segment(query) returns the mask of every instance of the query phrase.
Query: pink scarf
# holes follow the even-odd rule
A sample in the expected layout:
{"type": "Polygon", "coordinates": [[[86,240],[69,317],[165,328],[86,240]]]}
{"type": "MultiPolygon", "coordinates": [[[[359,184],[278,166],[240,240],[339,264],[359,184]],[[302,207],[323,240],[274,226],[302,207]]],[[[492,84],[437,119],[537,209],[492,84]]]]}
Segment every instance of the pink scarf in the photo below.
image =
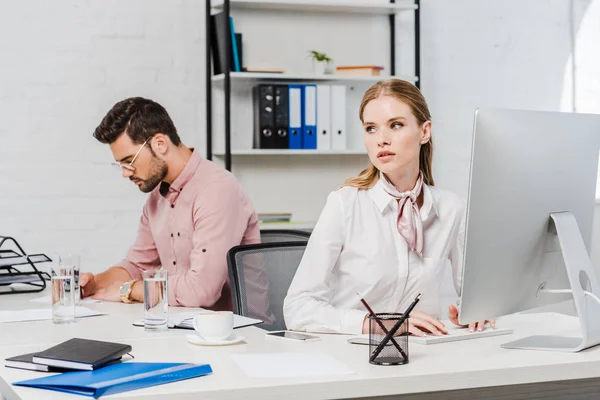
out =
{"type": "Polygon", "coordinates": [[[422,190],[423,184],[423,176],[420,172],[414,188],[411,191],[401,192],[391,183],[382,172],[380,178],[381,183],[385,191],[391,196],[398,200],[398,205],[399,211],[397,219],[397,228],[399,233],[406,241],[410,249],[414,251],[421,257],[423,253],[423,232],[422,223],[417,202],[417,200],[422,190]]]}

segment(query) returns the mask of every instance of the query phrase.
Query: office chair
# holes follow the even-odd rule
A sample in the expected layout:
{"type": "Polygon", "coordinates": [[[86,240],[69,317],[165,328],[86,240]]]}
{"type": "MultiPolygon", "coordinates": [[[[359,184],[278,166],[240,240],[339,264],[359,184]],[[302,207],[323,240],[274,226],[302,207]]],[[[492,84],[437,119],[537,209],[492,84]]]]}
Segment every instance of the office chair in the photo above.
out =
{"type": "Polygon", "coordinates": [[[260,231],[261,239],[262,243],[280,242],[299,241],[308,241],[310,236],[310,232],[298,230],[274,229],[264,229],[260,231]]]}
{"type": "Polygon", "coordinates": [[[277,242],[235,246],[229,250],[227,257],[229,276],[232,291],[233,309],[234,313],[244,316],[261,319],[265,322],[257,326],[270,331],[286,329],[283,313],[283,302],[304,253],[307,242],[277,242]]]}

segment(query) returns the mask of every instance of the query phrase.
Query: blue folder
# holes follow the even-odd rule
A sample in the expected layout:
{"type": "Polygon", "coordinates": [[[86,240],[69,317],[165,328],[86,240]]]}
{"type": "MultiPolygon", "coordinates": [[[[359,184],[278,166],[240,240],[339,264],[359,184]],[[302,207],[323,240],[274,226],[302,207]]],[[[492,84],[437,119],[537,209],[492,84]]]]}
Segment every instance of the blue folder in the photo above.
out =
{"type": "MultiPolygon", "coordinates": [[[[233,61],[232,59],[233,66],[233,70],[237,72],[241,72],[241,68],[239,59],[238,44],[236,38],[233,19],[231,16],[229,17],[230,25],[231,41],[232,45],[233,61]]],[[[239,46],[243,45],[240,42],[239,46]]]]}
{"type": "Polygon", "coordinates": [[[288,84],[288,125],[289,149],[299,150],[303,148],[302,140],[304,120],[304,101],[303,97],[304,89],[302,84],[288,84]]]}
{"type": "Polygon", "coordinates": [[[317,88],[315,84],[304,84],[303,87],[302,99],[303,103],[302,105],[303,109],[302,116],[303,120],[302,125],[302,149],[310,149],[317,150],[317,117],[318,119],[317,110],[317,88]]]}
{"type": "Polygon", "coordinates": [[[212,367],[207,364],[202,365],[187,363],[155,363],[127,362],[109,366],[93,371],[63,373],[52,376],[16,382],[12,385],[45,389],[97,398],[101,396],[188,379],[205,375],[212,373],[212,367]]]}

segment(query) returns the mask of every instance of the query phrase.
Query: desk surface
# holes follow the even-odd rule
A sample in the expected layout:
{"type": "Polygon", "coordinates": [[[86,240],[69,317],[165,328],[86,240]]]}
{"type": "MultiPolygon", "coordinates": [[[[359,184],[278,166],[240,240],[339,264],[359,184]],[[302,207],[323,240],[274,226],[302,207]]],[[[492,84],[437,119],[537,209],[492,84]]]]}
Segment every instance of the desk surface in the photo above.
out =
{"type": "MultiPolygon", "coordinates": [[[[265,338],[264,331],[254,327],[240,329],[235,332],[246,337],[246,341],[240,344],[220,347],[205,347],[190,344],[184,339],[189,330],[170,330],[164,333],[147,333],[141,328],[132,326],[133,321],[142,317],[143,311],[141,304],[100,303],[87,306],[107,312],[106,316],[83,318],[70,325],[55,325],[50,321],[39,321],[0,324],[0,360],[24,353],[38,351],[73,337],[118,341],[131,344],[136,361],[210,363],[214,373],[204,377],[107,396],[112,399],[157,398],[176,395],[178,399],[206,398],[215,399],[268,399],[272,398],[307,399],[354,398],[491,387],[600,377],[600,347],[574,354],[501,349],[501,343],[544,331],[555,334],[577,334],[577,322],[574,318],[560,314],[525,314],[506,317],[498,320],[498,326],[512,327],[516,332],[511,335],[424,346],[414,344],[410,346],[410,363],[403,366],[374,366],[367,362],[367,346],[347,344],[345,335],[321,335],[321,341],[303,343],[265,338]],[[355,373],[351,375],[295,378],[249,378],[229,356],[235,354],[309,352],[327,353],[350,367],[355,373]]],[[[11,382],[43,376],[36,372],[8,368],[0,366],[0,392],[8,399],[73,399],[82,397],[43,390],[13,387],[11,382]]],[[[21,294],[0,297],[2,310],[11,309],[40,308],[40,304],[32,303],[28,300],[45,294],[21,294]]],[[[190,309],[170,308],[172,314],[190,309]]]]}

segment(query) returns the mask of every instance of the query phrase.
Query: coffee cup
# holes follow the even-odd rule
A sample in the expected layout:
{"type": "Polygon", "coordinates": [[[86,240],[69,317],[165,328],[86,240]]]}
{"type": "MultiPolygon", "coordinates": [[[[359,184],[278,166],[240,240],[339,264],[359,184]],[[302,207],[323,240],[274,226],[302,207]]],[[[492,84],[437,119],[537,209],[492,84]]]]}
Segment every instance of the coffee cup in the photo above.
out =
{"type": "Polygon", "coordinates": [[[230,311],[216,311],[214,312],[203,312],[195,316],[193,320],[193,326],[196,332],[203,338],[209,341],[221,341],[227,339],[233,333],[233,313],[230,311]]]}

